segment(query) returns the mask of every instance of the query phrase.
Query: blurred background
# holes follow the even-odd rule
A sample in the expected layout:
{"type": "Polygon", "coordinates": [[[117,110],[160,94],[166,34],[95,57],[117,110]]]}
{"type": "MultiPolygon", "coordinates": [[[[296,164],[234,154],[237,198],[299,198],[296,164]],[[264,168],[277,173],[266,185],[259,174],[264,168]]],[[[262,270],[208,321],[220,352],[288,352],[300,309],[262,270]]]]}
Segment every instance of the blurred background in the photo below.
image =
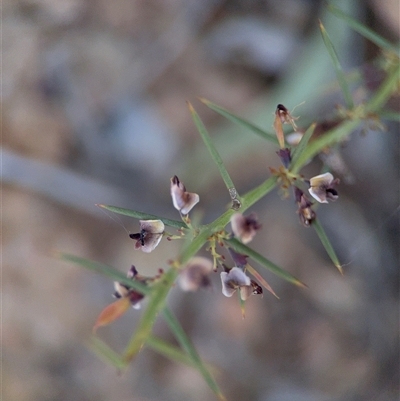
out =
{"type": "MultiPolygon", "coordinates": [[[[206,223],[224,211],[230,198],[192,122],[185,101],[191,101],[208,127],[240,194],[269,177],[269,167],[279,166],[275,146],[227,122],[196,100],[202,96],[270,130],[276,105],[282,102],[289,110],[304,101],[294,112],[299,126],[334,115],[335,105],[343,102],[335,84],[334,71],[318,31],[318,18],[324,23],[346,71],[367,66],[380,51],[326,11],[321,0],[113,0],[4,0],[2,23],[3,41],[2,108],[2,363],[2,400],[40,401],[133,401],[214,400],[213,394],[196,371],[170,361],[148,349],[143,350],[126,374],[118,376],[115,370],[98,359],[86,346],[99,311],[112,301],[113,286],[111,280],[53,258],[56,249],[105,263],[125,272],[133,263],[142,275],[152,275],[180,250],[179,241],[162,243],[149,255],[135,250],[126,232],[137,232],[138,221],[102,212],[95,203],[111,204],[177,219],[169,194],[169,178],[178,174],[189,190],[200,194],[201,202],[195,209],[206,223]]],[[[335,204],[321,205],[317,212],[344,266],[345,276],[341,277],[328,258],[314,231],[300,226],[293,199],[283,200],[276,190],[254,206],[263,227],[253,242],[254,248],[310,286],[300,290],[256,266],[280,297],[253,297],[246,303],[246,317],[243,321],[238,303],[221,295],[219,273],[213,277],[213,290],[186,295],[174,287],[168,300],[202,357],[216,368],[218,381],[229,401],[317,401],[398,400],[399,389],[399,126],[387,121],[383,132],[364,126],[341,150],[339,199],[335,204]]],[[[399,40],[399,4],[397,0],[337,1],[334,3],[391,41],[399,40]]],[[[111,326],[99,330],[99,336],[117,351],[123,350],[141,313],[133,310],[111,326]]],[[[155,333],[169,341],[174,340],[161,318],[155,325],[155,333]]],[[[317,159],[302,171],[308,177],[320,173],[322,162],[317,159]]],[[[369,95],[363,85],[354,89],[356,103],[369,95]]]]}

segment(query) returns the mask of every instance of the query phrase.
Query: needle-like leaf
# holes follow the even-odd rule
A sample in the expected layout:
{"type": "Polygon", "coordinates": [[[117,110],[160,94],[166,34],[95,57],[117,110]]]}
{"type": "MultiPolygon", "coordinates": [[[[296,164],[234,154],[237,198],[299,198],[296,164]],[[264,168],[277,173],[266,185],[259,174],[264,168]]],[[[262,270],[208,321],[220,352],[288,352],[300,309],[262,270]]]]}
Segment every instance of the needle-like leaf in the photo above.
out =
{"type": "Polygon", "coordinates": [[[190,103],[188,101],[188,107],[197,128],[211,156],[214,161],[225,184],[227,188],[231,198],[232,202],[232,209],[238,210],[241,206],[240,199],[232,180],[226,168],[218,151],[213,143],[209,134],[199,116],[190,103]]]}
{"type": "Polygon", "coordinates": [[[179,229],[182,228],[188,228],[186,224],[182,221],[178,221],[165,218],[154,215],[133,210],[114,206],[101,204],[97,204],[96,206],[110,211],[119,214],[143,220],[161,220],[165,225],[179,229]]]}
{"type": "Polygon", "coordinates": [[[362,23],[356,20],[329,2],[327,7],[330,12],[339,18],[343,20],[352,28],[357,32],[369,40],[374,43],[379,47],[388,51],[394,52],[398,55],[400,54],[399,47],[391,43],[370,29],[362,23]]]}
{"type": "Polygon", "coordinates": [[[210,373],[198,354],[192,343],[184,331],[182,327],[179,322],[173,314],[168,308],[165,308],[163,312],[164,319],[165,319],[176,338],[182,347],[190,357],[194,365],[200,372],[212,391],[217,395],[218,399],[222,401],[226,400],[225,396],[222,393],[213,377],[210,373]]]}
{"type": "Polygon", "coordinates": [[[242,244],[241,242],[234,238],[227,240],[230,247],[231,247],[236,251],[248,256],[258,263],[262,266],[266,268],[278,276],[291,283],[301,287],[307,287],[306,285],[286,271],[246,245],[242,244]]]}
{"type": "Polygon", "coordinates": [[[245,128],[259,136],[272,142],[278,146],[278,141],[275,135],[263,130],[247,120],[237,116],[231,112],[204,98],[200,98],[198,99],[208,107],[229,120],[234,123],[245,128]]]}
{"type": "Polygon", "coordinates": [[[88,269],[104,275],[110,277],[110,278],[138,291],[144,294],[149,294],[151,291],[151,289],[143,284],[137,281],[132,280],[122,273],[110,266],[66,253],[56,252],[55,256],[62,260],[74,263],[88,269]]]}
{"type": "Polygon", "coordinates": [[[323,228],[318,219],[315,219],[312,223],[312,227],[314,228],[330,258],[341,274],[343,274],[343,270],[341,265],[332,245],[331,244],[323,228]]]}
{"type": "Polygon", "coordinates": [[[323,40],[327,50],[331,58],[335,71],[337,79],[342,90],[347,109],[352,109],[354,106],[354,104],[349,87],[347,83],[346,78],[341,65],[337,54],[333,44],[326,30],[321,21],[319,21],[319,25],[323,40]]]}

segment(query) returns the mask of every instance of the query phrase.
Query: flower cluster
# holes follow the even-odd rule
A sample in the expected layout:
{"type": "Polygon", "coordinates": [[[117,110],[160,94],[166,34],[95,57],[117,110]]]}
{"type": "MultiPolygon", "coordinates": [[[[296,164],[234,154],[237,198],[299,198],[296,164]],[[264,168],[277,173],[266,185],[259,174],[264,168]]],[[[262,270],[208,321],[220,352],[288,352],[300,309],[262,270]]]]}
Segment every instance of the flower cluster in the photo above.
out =
{"type": "MultiPolygon", "coordinates": [[[[234,263],[234,267],[228,267],[224,264],[221,264],[223,270],[220,274],[223,295],[230,297],[239,289],[240,298],[244,301],[248,299],[251,294],[263,294],[262,288],[257,282],[246,275],[247,260],[247,256],[243,254],[235,252],[232,248],[228,248],[230,254],[234,263]]],[[[210,286],[210,276],[213,271],[213,263],[209,259],[202,257],[193,257],[180,273],[179,284],[182,290],[187,291],[195,291],[201,288],[210,286]]],[[[261,227],[255,213],[245,216],[239,213],[236,213],[231,216],[232,237],[237,239],[244,244],[250,242],[261,227]]]]}
{"type": "MultiPolygon", "coordinates": [[[[223,272],[221,272],[222,293],[229,298],[238,289],[241,299],[246,300],[251,294],[262,294],[262,288],[257,282],[246,275],[247,256],[235,252],[229,248],[235,266],[230,268],[222,264],[223,272]]],[[[209,258],[195,256],[181,269],[178,280],[178,284],[183,291],[194,291],[211,286],[211,274],[214,270],[214,264],[209,258]]],[[[140,220],[140,232],[128,235],[136,242],[134,248],[149,253],[155,249],[165,234],[165,224],[160,220],[140,220]]],[[[180,213],[184,221],[188,223],[188,214],[199,201],[199,194],[188,192],[182,181],[175,175],[170,179],[170,189],[173,205],[180,213]]],[[[245,244],[251,241],[261,226],[255,213],[244,216],[240,213],[234,213],[231,218],[232,236],[245,244]]],[[[114,283],[115,291],[114,296],[118,298],[128,298],[134,308],[140,307],[140,301],[144,298],[143,294],[119,282],[114,283]]],[[[145,278],[139,275],[136,269],[133,265],[128,273],[128,277],[148,285],[154,282],[157,278],[145,278]]],[[[222,239],[229,238],[229,234],[221,234],[222,239]]]]}
{"type": "MultiPolygon", "coordinates": [[[[178,284],[182,290],[191,292],[211,286],[211,274],[221,268],[220,276],[222,288],[222,294],[227,297],[232,297],[236,291],[244,302],[252,295],[262,294],[263,290],[258,281],[269,291],[276,296],[273,290],[260,274],[248,264],[247,255],[236,250],[247,250],[246,246],[254,237],[261,226],[255,213],[246,215],[236,212],[231,215],[231,234],[223,230],[213,233],[208,239],[210,245],[208,249],[213,259],[197,256],[193,256],[184,266],[176,265],[179,270],[178,284]],[[217,245],[227,248],[234,264],[230,267],[225,264],[225,257],[217,252],[217,245]],[[249,277],[246,273],[252,274],[257,281],[249,277]]],[[[320,203],[326,203],[338,199],[338,194],[334,187],[340,181],[333,177],[331,173],[320,174],[308,180],[290,170],[292,159],[292,148],[285,146],[285,140],[291,147],[297,146],[302,139],[303,133],[298,129],[294,119],[285,106],[279,104],[275,112],[274,126],[280,148],[277,153],[282,163],[279,169],[270,169],[272,173],[277,176],[283,190],[287,194],[290,187],[294,189],[294,196],[300,221],[304,226],[308,227],[312,225],[316,218],[316,213],[313,209],[313,203],[309,196],[320,203]],[[295,132],[291,137],[285,138],[282,128],[283,124],[290,124],[295,132]]],[[[165,220],[156,219],[140,220],[140,232],[128,235],[135,241],[134,248],[149,254],[155,249],[166,234],[168,239],[181,238],[187,230],[191,230],[196,235],[190,223],[189,213],[200,200],[199,194],[188,192],[182,181],[175,174],[170,180],[170,191],[173,205],[180,215],[185,225],[180,231],[181,236],[171,236],[165,232],[165,220]]],[[[99,327],[114,320],[122,314],[129,305],[138,310],[147,290],[142,292],[129,286],[124,282],[114,282],[114,295],[118,300],[103,311],[98,320],[95,327],[99,327]]],[[[145,286],[152,286],[160,277],[162,272],[153,277],[145,277],[140,275],[133,265],[128,273],[128,278],[145,286]]],[[[230,194],[233,201],[232,210],[238,210],[241,206],[236,189],[230,188],[230,194]]]]}
{"type": "Polygon", "coordinates": [[[297,128],[295,121],[298,117],[294,118],[282,104],[278,104],[277,108],[275,112],[275,117],[273,126],[281,149],[277,153],[283,165],[278,170],[271,168],[271,172],[276,175],[282,184],[281,188],[285,196],[289,187],[293,185],[294,191],[294,197],[298,208],[296,213],[299,215],[300,221],[305,227],[309,227],[316,218],[316,212],[312,209],[313,203],[308,197],[300,186],[301,182],[309,185],[308,192],[314,199],[320,203],[327,203],[330,201],[335,201],[338,197],[338,193],[334,187],[339,183],[339,179],[335,179],[330,172],[318,175],[307,180],[300,176],[293,175],[288,169],[292,160],[292,149],[284,147],[285,139],[290,146],[297,146],[300,142],[303,136],[303,132],[297,128]],[[284,137],[282,124],[290,124],[295,132],[284,137]]]}

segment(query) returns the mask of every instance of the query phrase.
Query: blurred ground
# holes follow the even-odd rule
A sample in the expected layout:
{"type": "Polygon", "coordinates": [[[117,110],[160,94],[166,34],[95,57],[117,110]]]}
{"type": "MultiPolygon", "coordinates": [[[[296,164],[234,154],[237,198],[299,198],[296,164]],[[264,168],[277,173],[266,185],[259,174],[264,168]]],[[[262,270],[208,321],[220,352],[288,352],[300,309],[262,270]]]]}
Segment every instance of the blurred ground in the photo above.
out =
{"type": "MultiPolygon", "coordinates": [[[[280,102],[291,108],[306,99],[306,105],[298,109],[305,121],[329,115],[338,99],[330,93],[310,101],[320,83],[333,79],[332,68],[324,64],[316,18],[332,21],[318,1],[236,1],[44,0],[3,1],[2,147],[2,386],[2,399],[15,401],[124,400],[137,401],[210,400],[214,397],[196,371],[170,362],[146,348],[123,378],[96,357],[85,346],[98,312],[110,302],[113,290],[111,281],[54,259],[54,249],[110,264],[125,272],[133,262],[142,274],[151,275],[179,250],[179,243],[164,241],[151,255],[135,252],[124,228],[135,233],[138,222],[107,215],[96,208],[94,203],[107,203],[177,219],[169,197],[169,178],[176,174],[203,199],[199,207],[207,222],[226,208],[228,196],[199,140],[184,101],[191,100],[213,134],[240,193],[267,178],[269,166],[278,166],[274,147],[225,122],[196,101],[199,95],[239,114],[254,116],[256,121],[268,120],[269,128],[275,105],[280,102]]],[[[355,133],[342,154],[355,180],[351,186],[342,181],[339,201],[317,211],[345,266],[345,277],[338,276],[313,232],[299,226],[292,200],[282,201],[275,192],[254,207],[264,227],[254,241],[254,248],[304,281],[310,289],[301,291],[266,273],[266,277],[280,297],[279,301],[267,294],[262,298],[253,297],[247,304],[246,319],[242,320],[237,302],[221,295],[218,274],[212,291],[187,295],[174,288],[169,301],[203,357],[218,368],[218,380],[229,400],[272,401],[393,401],[399,398],[399,126],[388,122],[386,132],[355,133]]],[[[337,2],[390,40],[399,40],[399,3],[372,1],[367,3],[337,2]]],[[[362,64],[377,53],[375,48],[334,22],[329,33],[338,45],[346,70],[362,64]]],[[[115,350],[123,349],[141,312],[133,311],[111,326],[99,333],[115,350]]],[[[172,340],[162,320],[155,325],[156,334],[172,340]]],[[[317,174],[321,166],[318,161],[304,169],[307,175],[317,174]]]]}

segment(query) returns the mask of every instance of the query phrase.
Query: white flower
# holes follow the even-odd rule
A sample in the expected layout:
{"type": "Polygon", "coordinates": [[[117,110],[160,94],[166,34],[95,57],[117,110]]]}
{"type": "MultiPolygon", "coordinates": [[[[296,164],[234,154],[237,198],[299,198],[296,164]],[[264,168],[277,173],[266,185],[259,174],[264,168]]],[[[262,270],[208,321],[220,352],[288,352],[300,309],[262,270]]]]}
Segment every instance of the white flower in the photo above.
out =
{"type": "Polygon", "coordinates": [[[310,179],[310,185],[309,192],[313,198],[315,198],[318,202],[323,203],[328,203],[328,200],[334,201],[338,198],[338,194],[334,187],[339,181],[338,179],[334,179],[333,175],[330,173],[325,173],[314,177],[310,179]]]}
{"type": "Polygon", "coordinates": [[[171,194],[174,207],[181,213],[186,216],[190,211],[199,201],[199,195],[195,193],[186,192],[186,189],[184,185],[179,179],[176,175],[171,178],[171,194]]]}
{"type": "Polygon", "coordinates": [[[250,295],[255,294],[262,294],[262,288],[256,283],[249,278],[243,271],[243,270],[237,267],[233,267],[229,272],[221,272],[222,292],[226,297],[231,297],[238,288],[240,292],[240,296],[242,300],[246,300],[250,295]]]}
{"type": "Polygon", "coordinates": [[[140,233],[130,234],[130,238],[136,240],[135,249],[141,249],[143,252],[148,253],[155,249],[161,240],[164,232],[164,223],[160,220],[139,220],[141,230],[140,233]]]}

